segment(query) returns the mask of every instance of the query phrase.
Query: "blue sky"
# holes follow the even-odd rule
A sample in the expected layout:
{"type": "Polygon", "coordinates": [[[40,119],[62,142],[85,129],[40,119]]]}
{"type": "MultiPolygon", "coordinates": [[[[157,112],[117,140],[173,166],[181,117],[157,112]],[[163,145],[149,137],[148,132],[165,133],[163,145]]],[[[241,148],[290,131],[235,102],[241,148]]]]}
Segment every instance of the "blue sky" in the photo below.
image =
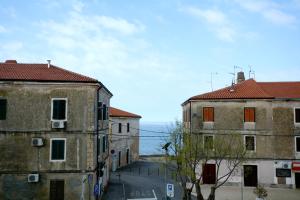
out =
{"type": "Polygon", "coordinates": [[[51,59],[53,64],[80,73],[96,78],[105,84],[114,95],[111,101],[111,105],[143,116],[143,121],[173,121],[181,118],[181,103],[191,96],[211,91],[211,85],[215,89],[229,85],[233,77],[230,73],[234,72],[234,65],[242,68],[248,79],[249,65],[255,72],[255,80],[260,81],[299,81],[300,73],[300,0],[275,1],[269,0],[212,0],[202,1],[151,0],[147,1],[135,0],[104,1],[100,0],[69,0],[39,0],[33,1],[1,0],[0,13],[0,60],[13,59],[23,62],[46,63],[46,59],[51,59]]]}

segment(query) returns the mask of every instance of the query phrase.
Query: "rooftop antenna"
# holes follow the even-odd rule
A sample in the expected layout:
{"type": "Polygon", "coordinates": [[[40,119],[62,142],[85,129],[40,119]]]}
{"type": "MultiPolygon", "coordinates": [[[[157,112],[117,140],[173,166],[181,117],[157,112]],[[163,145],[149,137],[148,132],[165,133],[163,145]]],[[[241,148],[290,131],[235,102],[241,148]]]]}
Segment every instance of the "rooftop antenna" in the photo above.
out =
{"type": "Polygon", "coordinates": [[[213,75],[217,75],[219,73],[215,72],[211,72],[211,82],[210,80],[211,85],[211,89],[213,92],[213,75]]]}
{"type": "Polygon", "coordinates": [[[235,82],[236,80],[236,69],[240,69],[242,71],[244,70],[240,67],[235,65],[234,68],[234,72],[229,74],[233,74],[234,77],[233,78],[234,82],[233,80],[233,84],[237,83],[235,82]]]}
{"type": "Polygon", "coordinates": [[[249,80],[251,77],[252,74],[253,76],[254,81],[255,79],[255,72],[256,71],[252,70],[252,66],[250,64],[249,66],[250,70],[249,71],[249,80]]]}

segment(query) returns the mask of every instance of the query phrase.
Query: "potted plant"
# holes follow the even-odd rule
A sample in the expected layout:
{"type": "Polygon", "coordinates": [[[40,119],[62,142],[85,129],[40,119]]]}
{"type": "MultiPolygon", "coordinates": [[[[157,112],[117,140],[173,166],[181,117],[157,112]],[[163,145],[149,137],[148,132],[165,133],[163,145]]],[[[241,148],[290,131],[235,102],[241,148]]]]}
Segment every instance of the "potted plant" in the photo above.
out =
{"type": "Polygon", "coordinates": [[[256,196],[257,196],[256,199],[257,200],[265,200],[265,198],[266,198],[268,194],[267,195],[267,191],[262,185],[258,185],[254,190],[255,191],[253,191],[256,196]]]}

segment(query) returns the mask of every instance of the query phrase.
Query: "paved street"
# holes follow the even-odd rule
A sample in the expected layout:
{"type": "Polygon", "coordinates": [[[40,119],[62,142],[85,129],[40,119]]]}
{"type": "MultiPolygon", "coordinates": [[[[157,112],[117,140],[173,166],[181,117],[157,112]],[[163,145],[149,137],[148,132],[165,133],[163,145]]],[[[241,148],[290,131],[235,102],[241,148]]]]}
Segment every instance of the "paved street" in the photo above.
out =
{"type": "MultiPolygon", "coordinates": [[[[148,162],[140,161],[135,163],[121,169],[116,172],[112,173],[108,190],[104,197],[105,200],[153,200],[161,200],[165,199],[164,196],[165,185],[164,172],[164,168],[162,164],[153,162],[148,162]]],[[[269,195],[267,199],[270,200],[300,200],[300,190],[291,189],[271,188],[266,188],[269,195]]],[[[216,195],[216,200],[241,200],[241,188],[232,186],[223,186],[217,190],[216,195]]],[[[255,198],[252,187],[243,187],[243,200],[254,200],[255,198]]],[[[168,182],[175,184],[175,197],[171,200],[181,200],[181,189],[179,185],[175,183],[171,180],[171,172],[168,175],[168,182]]],[[[205,199],[208,195],[210,190],[210,185],[203,185],[201,186],[205,199]]]]}

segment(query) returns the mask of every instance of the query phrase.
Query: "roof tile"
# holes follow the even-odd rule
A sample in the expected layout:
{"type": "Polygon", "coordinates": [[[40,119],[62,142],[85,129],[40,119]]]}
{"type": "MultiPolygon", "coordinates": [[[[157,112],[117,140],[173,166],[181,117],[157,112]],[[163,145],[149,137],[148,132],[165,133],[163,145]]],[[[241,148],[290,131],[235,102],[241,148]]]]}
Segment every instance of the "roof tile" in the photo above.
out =
{"type": "Polygon", "coordinates": [[[137,115],[123,110],[112,107],[109,108],[109,113],[110,117],[122,117],[137,118],[143,118],[139,115],[137,115]]]}

